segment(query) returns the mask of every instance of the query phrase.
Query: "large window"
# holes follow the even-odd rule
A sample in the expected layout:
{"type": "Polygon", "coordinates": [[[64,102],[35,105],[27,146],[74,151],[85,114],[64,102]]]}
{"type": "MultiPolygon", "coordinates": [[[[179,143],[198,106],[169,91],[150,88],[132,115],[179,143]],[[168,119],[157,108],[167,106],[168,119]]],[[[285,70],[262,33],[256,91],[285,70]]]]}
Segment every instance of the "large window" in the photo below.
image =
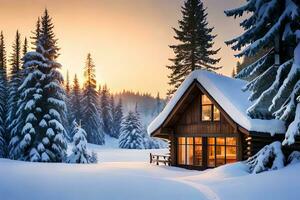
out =
{"type": "Polygon", "coordinates": [[[202,138],[200,137],[179,137],[178,140],[177,150],[178,152],[177,161],[179,165],[188,165],[201,166],[202,164],[202,138]]]}
{"type": "Polygon", "coordinates": [[[201,117],[202,121],[219,121],[220,119],[220,113],[218,109],[217,109],[206,95],[202,95],[202,100],[201,98],[202,105],[201,114],[202,112],[201,117]]]}
{"type": "Polygon", "coordinates": [[[203,166],[203,150],[206,160],[207,167],[214,167],[222,165],[228,163],[232,163],[237,161],[237,137],[207,137],[207,142],[202,143],[204,139],[206,142],[206,137],[178,137],[177,142],[177,163],[180,165],[184,165],[203,166]]]}
{"type": "Polygon", "coordinates": [[[235,137],[208,137],[208,145],[207,158],[208,156],[207,162],[207,166],[209,167],[213,167],[222,165],[226,163],[230,163],[238,161],[237,160],[237,141],[235,137]]]}

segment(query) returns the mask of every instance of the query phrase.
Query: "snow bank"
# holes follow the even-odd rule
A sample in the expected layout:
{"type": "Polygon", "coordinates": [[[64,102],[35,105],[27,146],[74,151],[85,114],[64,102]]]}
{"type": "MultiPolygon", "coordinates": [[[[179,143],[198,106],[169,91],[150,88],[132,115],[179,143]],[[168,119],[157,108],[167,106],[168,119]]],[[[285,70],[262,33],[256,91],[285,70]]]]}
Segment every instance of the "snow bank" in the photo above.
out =
{"type": "Polygon", "coordinates": [[[92,145],[98,153],[98,157],[102,159],[98,164],[82,165],[74,164],[52,163],[33,163],[0,159],[0,195],[1,199],[27,200],[50,200],[54,199],[61,200],[75,200],[83,199],[96,200],[101,199],[128,200],[150,200],[154,199],[161,200],[166,199],[187,200],[233,200],[237,199],[250,200],[270,200],[297,199],[300,195],[299,184],[300,176],[300,163],[296,163],[279,170],[250,175],[247,166],[241,162],[221,166],[217,168],[204,171],[196,171],[166,166],[158,166],[148,163],[149,150],[143,150],[102,149],[92,145]]]}
{"type": "Polygon", "coordinates": [[[244,92],[241,90],[247,83],[246,81],[235,79],[218,74],[202,70],[196,70],[190,74],[178,89],[177,91],[161,113],[156,117],[148,127],[148,133],[151,134],[161,126],[182,96],[189,87],[195,80],[199,82],[229,115],[232,119],[242,127],[250,131],[264,132],[272,134],[279,133],[281,134],[285,132],[285,126],[283,121],[273,119],[271,120],[252,119],[247,115],[246,110],[253,104],[247,99],[250,96],[249,92],[244,92]]]}

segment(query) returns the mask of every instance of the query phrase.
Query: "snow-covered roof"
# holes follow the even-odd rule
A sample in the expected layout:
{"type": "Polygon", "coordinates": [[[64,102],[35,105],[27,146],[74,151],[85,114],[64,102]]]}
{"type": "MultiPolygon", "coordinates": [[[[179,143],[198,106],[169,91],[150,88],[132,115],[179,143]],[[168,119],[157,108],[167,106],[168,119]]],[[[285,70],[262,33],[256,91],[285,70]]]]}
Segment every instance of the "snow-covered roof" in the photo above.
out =
{"type": "Polygon", "coordinates": [[[253,119],[248,116],[246,112],[247,108],[253,103],[248,100],[249,92],[244,92],[241,90],[247,82],[239,79],[235,79],[221,75],[216,73],[210,72],[203,70],[197,70],[192,72],[181,85],[171,99],[164,109],[151,123],[148,127],[148,133],[150,134],[157,130],[164,122],[172,111],[177,103],[181,98],[185,92],[194,81],[198,81],[207,91],[222,108],[232,119],[234,121],[242,127],[250,131],[269,133],[272,135],[276,133],[285,133],[285,126],[283,121],[278,120],[274,119],[268,120],[257,119],[253,119]]]}

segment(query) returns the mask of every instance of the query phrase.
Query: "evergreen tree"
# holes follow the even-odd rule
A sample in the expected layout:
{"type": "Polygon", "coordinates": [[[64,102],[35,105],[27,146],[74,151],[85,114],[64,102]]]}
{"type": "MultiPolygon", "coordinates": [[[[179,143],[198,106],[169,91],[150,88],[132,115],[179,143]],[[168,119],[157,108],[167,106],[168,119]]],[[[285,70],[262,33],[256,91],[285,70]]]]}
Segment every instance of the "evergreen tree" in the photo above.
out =
{"type": "Polygon", "coordinates": [[[116,107],[115,105],[114,96],[112,95],[110,95],[109,102],[109,112],[110,118],[109,118],[110,120],[109,121],[110,125],[109,123],[110,130],[109,130],[111,137],[118,138],[118,136],[114,134],[114,125],[115,111],[116,107]]]}
{"type": "Polygon", "coordinates": [[[28,42],[26,37],[25,37],[22,50],[22,56],[25,56],[28,51],[28,42]]]}
{"type": "MultiPolygon", "coordinates": [[[[122,104],[122,100],[120,98],[119,101],[117,105],[114,109],[113,111],[112,109],[112,131],[111,129],[113,137],[118,138],[119,138],[121,132],[121,128],[123,116],[122,104]]],[[[113,100],[112,98],[111,101],[113,100]]]]}
{"type": "MultiPolygon", "coordinates": [[[[264,48],[260,49],[253,55],[248,56],[244,55],[242,61],[243,62],[239,62],[238,60],[237,64],[236,73],[238,74],[245,68],[250,65],[254,63],[269,52],[270,50],[270,48],[264,48]]],[[[241,77],[239,78],[247,79],[247,77],[241,77]]],[[[250,78],[249,80],[251,80],[250,78]]]]}
{"type": "Polygon", "coordinates": [[[90,156],[87,151],[87,142],[86,138],[87,134],[84,129],[83,129],[76,123],[73,131],[72,131],[74,134],[73,138],[73,142],[74,146],[72,150],[72,154],[68,157],[67,162],[70,163],[90,163],[90,156]]]}
{"type": "Polygon", "coordinates": [[[7,88],[8,90],[7,83],[7,78],[6,57],[6,53],[4,39],[3,33],[1,30],[0,39],[0,156],[1,158],[6,157],[7,157],[8,151],[8,142],[9,136],[7,133],[6,121],[7,113],[7,88]]]}
{"type": "Polygon", "coordinates": [[[36,23],[36,27],[34,31],[31,33],[34,35],[29,38],[32,40],[33,50],[37,50],[38,44],[38,39],[40,38],[41,30],[41,23],[40,18],[38,18],[36,23]]]}
{"type": "MultiPolygon", "coordinates": [[[[297,103],[296,99],[300,92],[299,82],[300,76],[300,46],[299,42],[300,38],[300,15],[299,11],[300,6],[298,2],[291,0],[284,0],[280,1],[276,0],[267,1],[249,0],[246,4],[236,9],[225,11],[226,15],[235,17],[241,16],[245,13],[251,13],[240,25],[246,30],[242,35],[238,37],[226,42],[229,46],[230,44],[234,50],[239,50],[245,47],[237,56],[252,56],[265,49],[269,50],[265,55],[260,57],[252,64],[243,69],[236,77],[251,80],[244,89],[252,92],[249,99],[255,103],[247,110],[249,116],[253,118],[261,118],[265,119],[274,118],[284,120],[288,126],[295,118],[297,103]]],[[[292,144],[294,141],[294,136],[299,134],[299,127],[292,123],[288,130],[284,144],[292,144]]]]}
{"type": "Polygon", "coordinates": [[[71,93],[70,104],[70,111],[72,118],[71,122],[76,121],[81,122],[82,120],[82,109],[81,100],[82,98],[81,91],[78,79],[76,73],[73,81],[73,85],[71,93]]]}
{"type": "Polygon", "coordinates": [[[100,96],[100,108],[102,123],[102,128],[105,134],[109,135],[113,137],[112,133],[111,132],[111,127],[112,119],[110,113],[110,106],[109,99],[110,93],[109,95],[109,90],[107,87],[107,85],[104,85],[102,88],[100,96]]]}
{"type": "MultiPolygon", "coordinates": [[[[64,121],[68,134],[68,136],[71,131],[71,128],[73,120],[71,109],[71,94],[70,83],[69,76],[69,72],[68,70],[66,76],[65,91],[66,95],[66,99],[65,102],[66,100],[67,111],[66,116],[64,120],[64,121]]],[[[69,139],[71,139],[70,137],[69,139]]]]}
{"type": "Polygon", "coordinates": [[[33,161],[34,162],[61,162],[65,158],[67,145],[65,138],[65,129],[62,123],[62,118],[65,114],[66,109],[65,98],[65,93],[62,86],[63,78],[58,69],[62,66],[56,62],[59,49],[57,45],[57,40],[53,31],[54,25],[46,9],[41,19],[41,26],[39,38],[37,38],[36,51],[26,53],[23,66],[26,76],[23,83],[19,88],[20,100],[18,103],[17,122],[12,132],[12,137],[10,144],[11,149],[10,154],[13,159],[33,161]]]}
{"type": "Polygon", "coordinates": [[[70,89],[71,91],[70,86],[69,73],[68,69],[66,75],[66,80],[65,89],[67,97],[70,96],[70,89]]]}
{"type": "Polygon", "coordinates": [[[161,99],[160,98],[160,94],[158,93],[156,97],[156,104],[155,109],[154,116],[156,116],[161,112],[163,108],[163,104],[161,99]]]}
{"type": "Polygon", "coordinates": [[[241,62],[239,60],[236,65],[236,74],[240,74],[238,73],[243,69],[242,66],[241,62]]]}
{"type": "Polygon", "coordinates": [[[142,128],[139,120],[135,112],[130,111],[126,117],[125,118],[122,124],[121,133],[119,140],[119,146],[120,148],[133,149],[144,149],[144,141],[143,137],[142,128]]]}
{"type": "Polygon", "coordinates": [[[22,79],[21,66],[21,47],[20,34],[17,30],[14,43],[12,47],[13,51],[9,60],[11,66],[10,73],[8,101],[8,113],[7,120],[8,128],[9,132],[11,132],[15,125],[15,119],[17,118],[16,114],[18,107],[18,101],[20,97],[18,90],[21,84],[22,79]]]}
{"type": "Polygon", "coordinates": [[[213,66],[218,63],[220,59],[213,58],[214,55],[218,53],[219,49],[215,50],[212,49],[214,43],[213,41],[216,36],[212,34],[213,28],[209,28],[208,26],[206,10],[201,0],[186,0],[182,8],[182,12],[183,18],[179,22],[179,29],[173,28],[175,32],[176,36],[174,38],[180,42],[176,45],[171,45],[170,48],[175,52],[175,58],[169,60],[174,63],[170,66],[166,66],[171,70],[171,74],[168,76],[170,80],[169,83],[173,88],[169,90],[168,95],[172,95],[190,72],[197,69],[216,70],[220,68],[213,66]]]}
{"type": "Polygon", "coordinates": [[[92,60],[90,52],[87,57],[86,63],[84,71],[85,78],[85,82],[84,86],[82,103],[83,107],[82,120],[83,128],[86,130],[87,134],[87,141],[90,143],[102,145],[105,141],[104,140],[104,136],[100,126],[100,116],[97,107],[97,96],[95,74],[95,66],[92,60]]]}

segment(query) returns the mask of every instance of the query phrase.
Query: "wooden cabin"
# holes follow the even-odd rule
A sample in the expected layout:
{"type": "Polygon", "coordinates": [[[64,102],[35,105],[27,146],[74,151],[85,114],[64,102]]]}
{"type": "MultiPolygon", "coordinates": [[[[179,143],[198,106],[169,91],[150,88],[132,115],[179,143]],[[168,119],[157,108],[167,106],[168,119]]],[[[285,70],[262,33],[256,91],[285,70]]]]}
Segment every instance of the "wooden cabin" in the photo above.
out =
{"type": "Polygon", "coordinates": [[[176,166],[193,169],[203,169],[216,167],[224,164],[244,160],[258,152],[262,147],[278,139],[282,140],[284,136],[285,126],[283,122],[278,120],[271,120],[251,119],[246,113],[247,108],[252,105],[248,99],[249,93],[241,90],[247,82],[227,77],[211,72],[201,70],[197,70],[192,73],[182,84],[164,109],[148,127],[148,132],[153,137],[158,137],[170,140],[170,147],[171,165],[176,166]]]}

